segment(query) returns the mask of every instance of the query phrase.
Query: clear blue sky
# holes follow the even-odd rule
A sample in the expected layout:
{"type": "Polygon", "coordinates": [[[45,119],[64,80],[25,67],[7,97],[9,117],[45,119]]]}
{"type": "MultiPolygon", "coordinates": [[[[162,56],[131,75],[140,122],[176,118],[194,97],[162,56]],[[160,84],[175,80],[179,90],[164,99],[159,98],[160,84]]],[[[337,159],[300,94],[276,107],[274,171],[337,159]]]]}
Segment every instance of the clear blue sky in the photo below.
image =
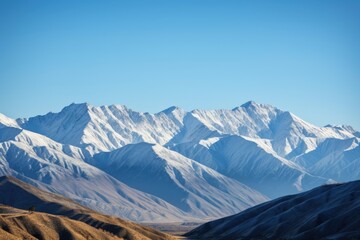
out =
{"type": "Polygon", "coordinates": [[[142,0],[91,1],[13,0],[0,0],[0,112],[11,117],[24,117],[56,111],[73,102],[88,102],[95,105],[122,104],[139,111],[157,112],[174,104],[187,110],[198,109],[234,108],[249,100],[271,104],[285,110],[289,110],[306,120],[319,125],[332,124],[351,124],[360,131],[360,1],[337,0],[286,1],[170,0],[162,1],[142,0]]]}

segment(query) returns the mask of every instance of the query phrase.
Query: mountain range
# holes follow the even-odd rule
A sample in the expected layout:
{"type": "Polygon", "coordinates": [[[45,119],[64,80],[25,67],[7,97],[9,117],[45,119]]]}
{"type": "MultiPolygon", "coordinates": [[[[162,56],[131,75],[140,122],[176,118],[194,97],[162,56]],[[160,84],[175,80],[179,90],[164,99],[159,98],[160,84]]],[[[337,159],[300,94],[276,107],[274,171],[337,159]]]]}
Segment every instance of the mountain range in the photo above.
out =
{"type": "Polygon", "coordinates": [[[213,219],[233,214],[273,198],[304,191],[323,184],[355,180],[360,178],[360,150],[359,145],[360,133],[349,126],[329,126],[319,127],[305,121],[292,113],[271,106],[250,101],[231,110],[195,110],[188,112],[175,106],[154,114],[137,112],[122,105],[114,105],[97,107],[87,104],[71,104],[58,112],[29,118],[13,119],[0,114],[0,175],[13,176],[41,189],[68,197],[85,206],[100,212],[115,215],[139,222],[190,221],[213,219]]]}

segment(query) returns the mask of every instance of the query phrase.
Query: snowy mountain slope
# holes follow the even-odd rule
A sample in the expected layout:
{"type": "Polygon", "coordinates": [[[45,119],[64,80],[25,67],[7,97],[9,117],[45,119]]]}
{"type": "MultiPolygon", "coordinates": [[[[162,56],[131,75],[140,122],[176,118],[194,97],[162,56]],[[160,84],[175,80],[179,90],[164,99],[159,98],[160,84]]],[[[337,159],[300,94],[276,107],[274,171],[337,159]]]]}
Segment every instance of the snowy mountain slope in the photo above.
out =
{"type": "Polygon", "coordinates": [[[224,134],[242,135],[252,137],[271,138],[272,132],[269,126],[272,120],[279,114],[280,110],[268,105],[259,105],[254,102],[250,101],[242,105],[231,110],[224,109],[218,110],[195,110],[191,112],[198,120],[202,122],[206,125],[215,129],[224,134]]]}
{"type": "Polygon", "coordinates": [[[325,127],[341,130],[350,132],[350,133],[359,138],[360,138],[360,132],[356,130],[351,126],[347,125],[333,125],[329,124],[325,126],[325,127]]]}
{"type": "Polygon", "coordinates": [[[137,221],[162,221],[167,220],[180,221],[190,217],[177,208],[166,202],[156,197],[131,188],[108,175],[104,172],[90,165],[83,161],[84,156],[79,148],[71,146],[66,146],[55,142],[47,137],[25,130],[10,127],[0,129],[0,162],[4,169],[1,174],[8,174],[34,185],[42,189],[63,195],[72,199],[90,208],[104,213],[113,214],[129,219],[137,221]]]}
{"type": "Polygon", "coordinates": [[[189,113],[184,116],[183,121],[183,126],[177,134],[170,140],[164,145],[169,147],[174,146],[181,143],[187,142],[198,141],[202,139],[206,139],[212,137],[218,137],[222,135],[222,134],[213,127],[211,125],[205,124],[202,122],[191,113],[189,113]]]}
{"type": "Polygon", "coordinates": [[[220,215],[225,216],[265,201],[266,197],[239,182],[224,176],[211,169],[204,166],[175,152],[165,148],[159,145],[146,143],[140,143],[126,146],[108,153],[101,153],[95,156],[93,164],[116,178],[132,187],[159,197],[165,200],[173,205],[194,216],[202,218],[213,218],[220,215]]]}
{"type": "Polygon", "coordinates": [[[271,197],[277,197],[289,193],[294,193],[315,187],[329,180],[312,176],[305,171],[298,165],[277,155],[272,149],[265,144],[252,139],[238,136],[228,136],[220,138],[211,138],[207,140],[202,140],[197,143],[193,142],[189,143],[179,144],[173,147],[174,150],[186,156],[214,169],[219,172],[229,177],[236,179],[261,192],[271,197]]]}
{"type": "Polygon", "coordinates": [[[232,216],[206,223],[184,235],[194,239],[214,239],[218,240],[233,239],[360,239],[360,220],[359,216],[360,208],[360,181],[348,182],[350,183],[341,184],[325,185],[297,195],[287,196],[270,201],[251,208],[232,216]]]}
{"type": "Polygon", "coordinates": [[[5,127],[19,127],[19,126],[16,120],[10,118],[0,113],[0,128],[5,127]]]}
{"type": "Polygon", "coordinates": [[[156,114],[142,113],[131,110],[122,105],[116,105],[96,107],[86,104],[72,104],[66,107],[59,113],[50,113],[46,115],[31,118],[24,122],[21,126],[26,129],[45,135],[61,143],[84,147],[93,152],[106,151],[118,148],[130,143],[147,142],[164,144],[178,132],[182,125],[183,118],[185,114],[183,110],[173,107],[156,114]]]}
{"type": "Polygon", "coordinates": [[[327,138],[341,138],[339,139],[354,137],[351,131],[345,129],[333,128],[329,127],[323,128],[317,127],[304,121],[290,112],[280,110],[269,105],[259,104],[251,101],[244,104],[240,107],[229,110],[195,110],[191,112],[194,117],[210,128],[217,131],[222,134],[239,135],[254,138],[270,139],[274,150],[278,155],[284,157],[289,154],[299,155],[316,148],[317,144],[327,138]]]}
{"type": "Polygon", "coordinates": [[[314,174],[331,178],[337,181],[350,181],[355,180],[360,178],[360,152],[359,139],[357,138],[344,139],[346,140],[338,139],[328,139],[321,143],[318,148],[308,153],[298,157],[293,160],[303,166],[310,172],[314,174]]]}

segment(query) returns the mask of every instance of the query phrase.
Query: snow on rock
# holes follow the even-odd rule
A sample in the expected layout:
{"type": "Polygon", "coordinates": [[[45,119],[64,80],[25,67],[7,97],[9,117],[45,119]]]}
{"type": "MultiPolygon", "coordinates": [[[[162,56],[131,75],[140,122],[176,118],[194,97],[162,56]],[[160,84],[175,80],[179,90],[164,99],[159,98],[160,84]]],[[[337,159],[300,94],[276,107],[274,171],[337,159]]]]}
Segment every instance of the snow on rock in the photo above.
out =
{"type": "Polygon", "coordinates": [[[59,113],[50,113],[46,115],[29,118],[26,122],[22,124],[23,128],[43,134],[59,142],[87,148],[89,151],[96,152],[115,149],[130,143],[135,143],[144,141],[154,143],[164,144],[168,141],[178,132],[181,127],[183,118],[185,113],[182,109],[176,108],[169,109],[159,113],[153,114],[136,112],[122,105],[116,105],[96,107],[86,104],[72,104],[66,107],[59,113]]]}
{"type": "Polygon", "coordinates": [[[293,162],[279,156],[267,145],[252,139],[238,136],[226,136],[222,138],[209,139],[204,147],[204,139],[198,143],[194,142],[181,144],[176,145],[173,149],[187,157],[214,169],[223,174],[238,180],[259,191],[270,197],[277,197],[285,194],[292,193],[312,188],[328,181],[328,179],[316,177],[309,174],[300,166],[293,162]]]}
{"type": "Polygon", "coordinates": [[[277,152],[277,154],[283,157],[291,153],[301,145],[305,145],[303,150],[297,153],[301,154],[305,152],[316,148],[318,142],[322,142],[325,138],[346,138],[353,137],[352,132],[346,129],[330,128],[331,127],[323,128],[317,127],[301,119],[295,115],[289,112],[280,110],[269,105],[259,104],[252,101],[232,110],[195,110],[191,112],[199,121],[209,128],[222,134],[227,134],[243,136],[254,138],[271,139],[273,149],[277,152]]]}
{"type": "Polygon", "coordinates": [[[317,149],[314,150],[295,159],[294,161],[303,166],[311,173],[316,175],[334,179],[338,181],[349,181],[356,180],[360,178],[360,153],[359,138],[342,139],[338,139],[330,138],[320,144],[317,149]]]}
{"type": "Polygon", "coordinates": [[[16,120],[10,118],[0,113],[0,128],[7,127],[19,127],[19,126],[16,120]]]}
{"type": "Polygon", "coordinates": [[[42,135],[21,129],[11,128],[2,128],[0,131],[0,170],[2,175],[10,175],[18,178],[31,184],[35,184],[42,189],[63,195],[97,211],[109,214],[114,214],[135,221],[182,221],[192,218],[187,214],[163,200],[132,188],[117,180],[97,168],[90,165],[83,161],[84,155],[81,149],[73,146],[66,146],[56,142],[42,135]]]}
{"type": "Polygon", "coordinates": [[[157,144],[140,143],[138,144],[131,144],[108,153],[101,153],[94,156],[93,164],[114,177],[130,186],[161,198],[184,211],[194,216],[201,218],[213,218],[220,215],[225,216],[265,201],[267,198],[243,184],[233,179],[227,177],[213,170],[162,146],[157,144]]]}

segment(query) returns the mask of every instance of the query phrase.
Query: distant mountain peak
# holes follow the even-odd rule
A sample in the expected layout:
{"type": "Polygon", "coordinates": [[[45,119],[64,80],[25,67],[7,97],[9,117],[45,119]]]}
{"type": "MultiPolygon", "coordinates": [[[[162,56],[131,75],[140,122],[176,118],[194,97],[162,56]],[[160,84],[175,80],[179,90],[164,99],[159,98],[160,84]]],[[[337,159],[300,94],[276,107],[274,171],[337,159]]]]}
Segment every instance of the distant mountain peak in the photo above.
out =
{"type": "Polygon", "coordinates": [[[234,111],[240,109],[244,109],[249,110],[247,109],[257,110],[264,109],[262,110],[270,111],[274,110],[278,111],[280,110],[273,106],[268,104],[264,104],[258,103],[254,101],[251,100],[243,104],[239,107],[232,109],[234,111]]]}
{"type": "Polygon", "coordinates": [[[328,128],[335,128],[341,130],[346,130],[353,133],[358,131],[356,130],[351,126],[349,125],[338,125],[328,124],[323,127],[328,128]]]}
{"type": "Polygon", "coordinates": [[[166,110],[161,111],[161,113],[163,113],[167,114],[171,113],[175,111],[182,111],[182,109],[180,107],[176,106],[171,106],[171,107],[164,109],[166,110]]]}
{"type": "Polygon", "coordinates": [[[126,105],[122,104],[111,104],[113,105],[105,106],[107,105],[101,106],[101,108],[105,108],[107,107],[111,109],[112,108],[114,108],[120,110],[130,110],[126,105]]]}
{"type": "Polygon", "coordinates": [[[82,109],[88,109],[92,106],[89,103],[85,102],[83,103],[72,103],[69,105],[63,108],[63,110],[67,110],[82,109]]]}
{"type": "Polygon", "coordinates": [[[19,127],[19,126],[16,120],[13,119],[8,117],[5,115],[0,113],[0,128],[3,127],[9,127],[7,126],[14,127],[19,127]]]}
{"type": "Polygon", "coordinates": [[[241,107],[246,108],[259,106],[260,105],[255,102],[255,101],[249,100],[251,101],[248,101],[245,103],[241,105],[241,107]]]}

